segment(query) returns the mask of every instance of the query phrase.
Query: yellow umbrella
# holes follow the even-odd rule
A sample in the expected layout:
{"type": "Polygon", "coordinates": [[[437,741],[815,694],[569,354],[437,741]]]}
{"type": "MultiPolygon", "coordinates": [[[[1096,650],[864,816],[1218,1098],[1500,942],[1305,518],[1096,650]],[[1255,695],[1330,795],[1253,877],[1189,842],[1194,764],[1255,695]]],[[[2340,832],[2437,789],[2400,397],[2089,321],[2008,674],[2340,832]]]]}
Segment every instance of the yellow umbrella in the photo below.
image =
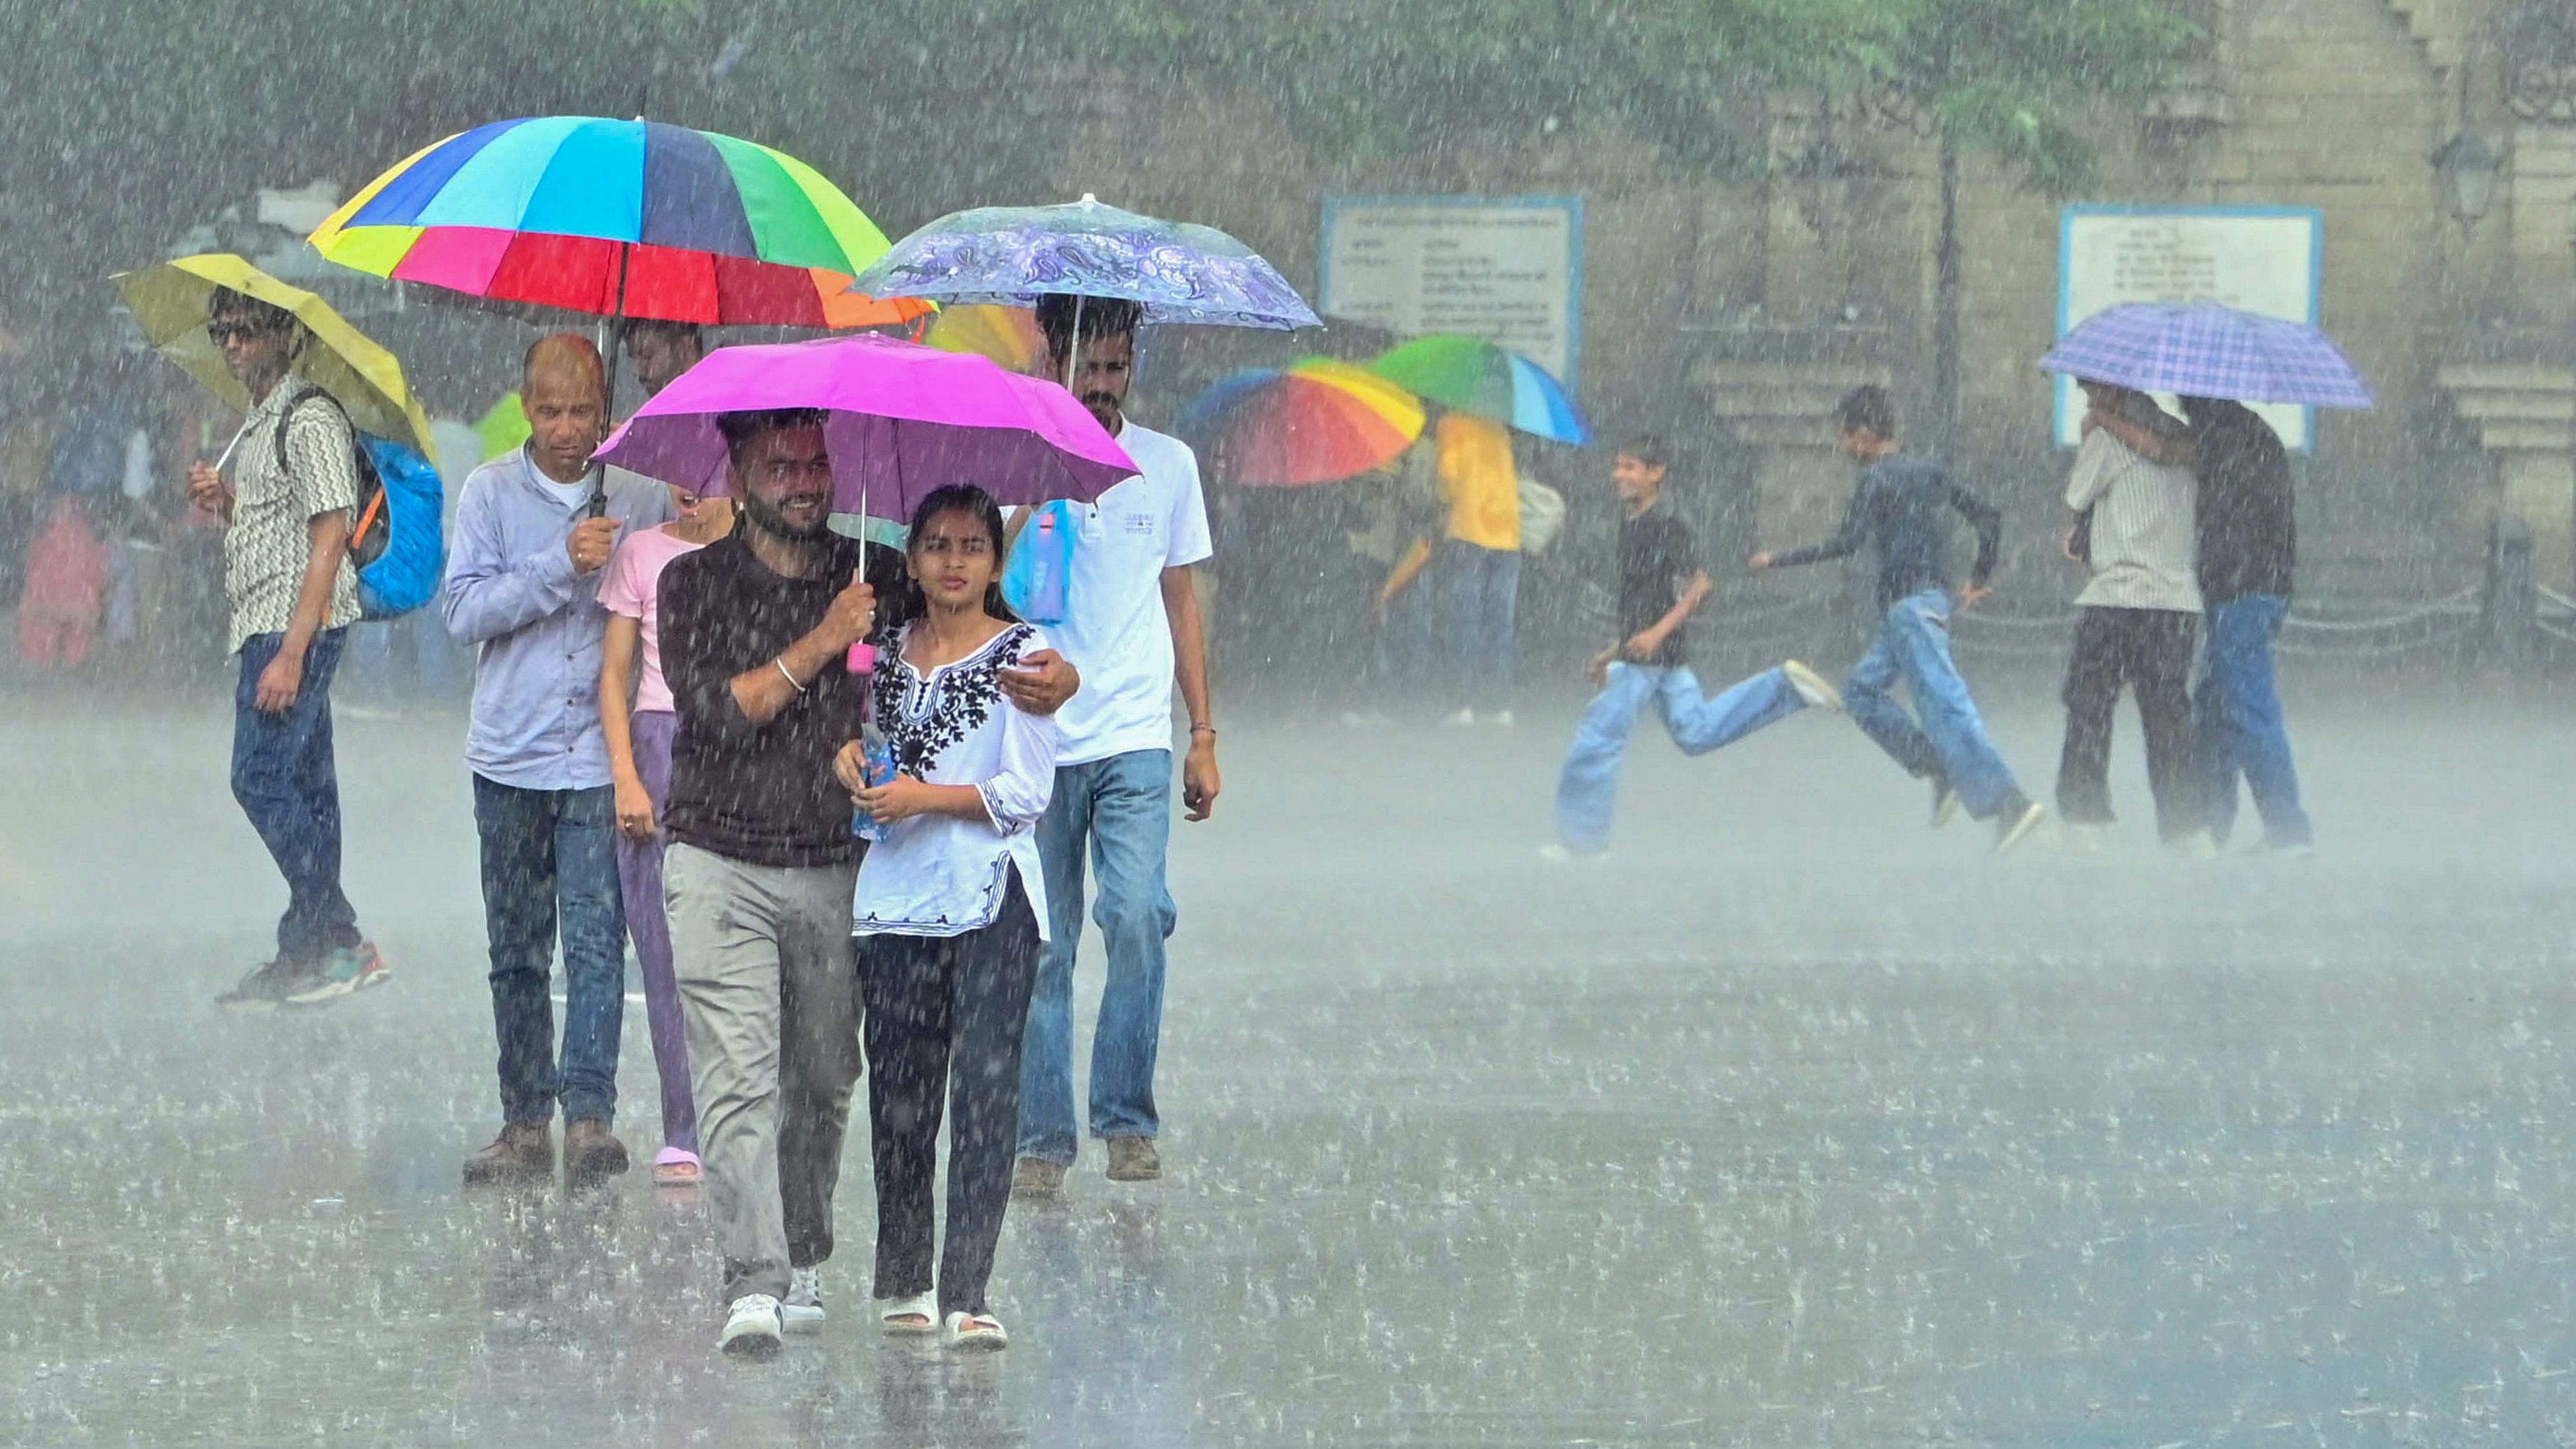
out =
{"type": "Polygon", "coordinates": [[[520,393],[513,391],[503,395],[472,426],[481,441],[482,461],[489,461],[515,450],[528,441],[533,430],[527,421],[520,393]]]}
{"type": "Polygon", "coordinates": [[[944,306],[922,340],[931,347],[952,352],[982,355],[1012,372],[1029,373],[1035,370],[1043,343],[1032,310],[991,304],[951,304],[944,306]]]}
{"type": "Polygon", "coordinates": [[[283,283],[233,254],[196,255],[113,278],[150,343],[226,404],[246,413],[254,406],[246,388],[233,377],[208,329],[208,304],[216,288],[227,288],[288,311],[308,333],[291,370],[339,401],[359,430],[411,445],[435,460],[434,444],[425,412],[412,394],[393,354],[355,329],[316,295],[283,283]]]}

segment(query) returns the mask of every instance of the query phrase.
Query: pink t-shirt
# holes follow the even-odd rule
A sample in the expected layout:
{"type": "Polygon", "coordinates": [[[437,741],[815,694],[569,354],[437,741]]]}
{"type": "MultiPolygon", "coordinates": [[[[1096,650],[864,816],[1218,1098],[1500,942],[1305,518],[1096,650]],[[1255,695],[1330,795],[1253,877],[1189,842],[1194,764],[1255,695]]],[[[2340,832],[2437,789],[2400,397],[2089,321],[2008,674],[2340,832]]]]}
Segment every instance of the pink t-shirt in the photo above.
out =
{"type": "Polygon", "coordinates": [[[661,667],[658,632],[658,590],[660,577],[671,561],[703,546],[674,536],[663,526],[628,535],[620,542],[602,576],[597,595],[600,605],[614,613],[638,620],[641,628],[640,669],[634,704],[635,710],[673,712],[676,706],[661,667]]]}

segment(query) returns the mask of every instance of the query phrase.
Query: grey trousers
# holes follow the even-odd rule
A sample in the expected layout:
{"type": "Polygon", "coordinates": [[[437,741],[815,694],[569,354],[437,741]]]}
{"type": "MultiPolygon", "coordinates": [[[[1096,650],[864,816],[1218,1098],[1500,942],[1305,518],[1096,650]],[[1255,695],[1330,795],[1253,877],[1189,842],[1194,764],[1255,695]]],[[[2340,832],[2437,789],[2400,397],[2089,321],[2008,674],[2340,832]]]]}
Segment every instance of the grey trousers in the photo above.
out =
{"type": "Polygon", "coordinates": [[[753,1292],[784,1297],[791,1267],[812,1267],[832,1254],[832,1205],[854,1086],[862,1073],[861,1006],[850,931],[857,864],[809,868],[759,867],[675,841],[665,860],[665,901],[686,1027],[699,1136],[728,1301],[753,1292]]]}

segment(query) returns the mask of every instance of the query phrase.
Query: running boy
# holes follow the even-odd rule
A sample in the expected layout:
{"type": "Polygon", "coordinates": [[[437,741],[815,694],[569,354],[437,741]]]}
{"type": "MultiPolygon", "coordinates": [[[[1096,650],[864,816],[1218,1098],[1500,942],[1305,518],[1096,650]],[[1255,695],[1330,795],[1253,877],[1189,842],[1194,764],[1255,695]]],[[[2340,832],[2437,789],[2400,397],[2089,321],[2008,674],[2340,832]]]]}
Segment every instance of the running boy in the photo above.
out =
{"type": "Polygon", "coordinates": [[[1845,520],[1833,540],[1777,555],[1758,552],[1748,562],[1754,572],[1846,557],[1867,541],[1878,558],[1877,603],[1883,616],[1874,644],[1848,677],[1844,688],[1853,720],[1910,774],[1934,781],[1934,825],[1943,824],[1962,803],[1975,819],[1996,821],[1998,855],[2024,842],[2045,813],[2023,793],[1992,744],[1952,656],[1948,629],[1952,603],[1946,559],[1946,509],[1964,516],[1978,532],[1978,554],[1956,606],[1968,609],[1986,598],[2000,543],[2001,513],[1975,492],[1951,480],[1936,462],[1897,453],[1894,409],[1884,388],[1867,384],[1848,393],[1834,413],[1840,449],[1861,467],[1845,520]],[[1900,677],[1907,682],[1921,717],[1919,726],[1888,693],[1900,677]]]}
{"type": "Polygon", "coordinates": [[[1630,441],[1615,453],[1611,476],[1625,513],[1620,532],[1619,638],[1591,661],[1588,673],[1601,690],[1586,710],[1564,765],[1557,796],[1559,843],[1542,851],[1555,860],[1606,849],[1622,757],[1637,716],[1652,700],[1674,742],[1688,755],[1706,754],[1812,704],[1839,710],[1843,701],[1816,672],[1794,659],[1762,672],[1709,699],[1687,660],[1685,625],[1714,590],[1688,526],[1662,498],[1669,460],[1661,440],[1648,435],[1630,441]]]}

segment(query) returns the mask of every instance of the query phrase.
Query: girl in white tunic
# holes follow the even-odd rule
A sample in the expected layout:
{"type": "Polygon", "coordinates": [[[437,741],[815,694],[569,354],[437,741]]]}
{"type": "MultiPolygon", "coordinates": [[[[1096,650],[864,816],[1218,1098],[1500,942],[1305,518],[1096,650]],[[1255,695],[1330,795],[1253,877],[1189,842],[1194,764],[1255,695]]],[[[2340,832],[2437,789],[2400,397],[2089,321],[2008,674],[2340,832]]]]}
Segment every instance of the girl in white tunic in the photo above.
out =
{"type": "Polygon", "coordinates": [[[1056,724],[1016,709],[999,686],[999,671],[1048,646],[1037,630],[1016,620],[1000,597],[1003,519],[989,494],[966,486],[935,491],[915,514],[907,552],[916,599],[911,623],[879,642],[871,706],[896,770],[888,783],[869,785],[860,741],[844,747],[835,767],[861,808],[888,831],[864,856],[855,898],[878,1215],[875,1296],[887,1332],[945,1335],[957,1347],[999,1348],[1007,1341],[1001,1323],[986,1311],[985,1290],[1006,1207],[1017,1139],[1022,1037],[1047,917],[1034,832],[1053,788],[1056,724]],[[933,1186],[943,1087],[951,1094],[948,1239],[933,1276],[933,1186]]]}

